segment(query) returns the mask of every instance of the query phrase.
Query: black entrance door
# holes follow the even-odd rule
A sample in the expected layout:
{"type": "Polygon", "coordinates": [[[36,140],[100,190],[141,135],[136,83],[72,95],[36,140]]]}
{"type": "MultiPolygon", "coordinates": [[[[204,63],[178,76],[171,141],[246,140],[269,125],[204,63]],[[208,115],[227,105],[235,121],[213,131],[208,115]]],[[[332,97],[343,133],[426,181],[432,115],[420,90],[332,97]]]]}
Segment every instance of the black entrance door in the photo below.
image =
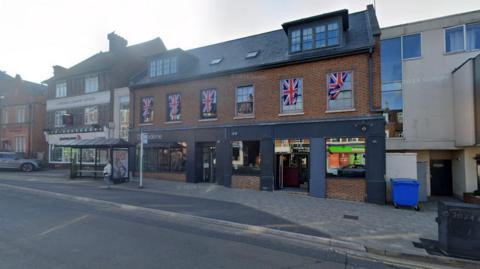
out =
{"type": "Polygon", "coordinates": [[[202,180],[203,182],[214,183],[216,182],[216,149],[214,145],[208,144],[204,144],[202,147],[202,180]]]}
{"type": "Polygon", "coordinates": [[[431,176],[431,196],[448,196],[452,195],[452,167],[451,160],[431,160],[430,170],[431,176]]]}

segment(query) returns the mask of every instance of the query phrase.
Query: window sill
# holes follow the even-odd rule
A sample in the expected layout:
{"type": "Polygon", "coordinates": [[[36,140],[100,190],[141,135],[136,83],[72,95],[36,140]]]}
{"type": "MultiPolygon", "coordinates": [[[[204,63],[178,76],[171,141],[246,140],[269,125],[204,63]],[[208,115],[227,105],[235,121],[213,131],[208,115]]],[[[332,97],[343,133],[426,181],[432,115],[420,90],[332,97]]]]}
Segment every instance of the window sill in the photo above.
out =
{"type": "Polygon", "coordinates": [[[165,124],[180,124],[183,122],[181,121],[166,121],[165,124]]]}
{"type": "Polygon", "coordinates": [[[298,116],[306,114],[303,112],[295,112],[293,113],[280,113],[277,115],[281,117],[290,116],[298,116]]]}
{"type": "Polygon", "coordinates": [[[247,119],[252,119],[256,117],[253,115],[251,116],[236,116],[232,119],[236,120],[247,119]]]}
{"type": "Polygon", "coordinates": [[[203,119],[199,119],[198,121],[201,122],[209,122],[216,121],[219,119],[217,118],[207,118],[203,119]]]}
{"type": "Polygon", "coordinates": [[[153,123],[139,123],[138,126],[149,126],[153,125],[153,123]]]}
{"type": "Polygon", "coordinates": [[[336,110],[328,110],[324,112],[328,114],[331,113],[340,113],[349,112],[353,112],[357,110],[353,108],[352,109],[348,109],[336,110]]]}
{"type": "Polygon", "coordinates": [[[424,57],[422,56],[418,56],[420,57],[415,57],[403,59],[401,60],[405,61],[409,61],[420,60],[424,57]]]}

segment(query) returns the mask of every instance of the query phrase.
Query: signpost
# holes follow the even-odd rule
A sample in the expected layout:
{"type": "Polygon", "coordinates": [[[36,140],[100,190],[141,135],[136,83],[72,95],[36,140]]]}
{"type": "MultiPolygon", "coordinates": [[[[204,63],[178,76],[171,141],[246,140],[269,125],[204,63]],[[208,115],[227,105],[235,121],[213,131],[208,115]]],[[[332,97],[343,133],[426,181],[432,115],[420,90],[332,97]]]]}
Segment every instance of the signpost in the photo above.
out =
{"type": "Polygon", "coordinates": [[[141,129],[140,138],[140,165],[139,178],[140,176],[139,183],[139,188],[143,188],[143,158],[144,152],[143,147],[144,143],[147,144],[148,144],[148,135],[145,133],[143,133],[143,129],[141,129]]]}

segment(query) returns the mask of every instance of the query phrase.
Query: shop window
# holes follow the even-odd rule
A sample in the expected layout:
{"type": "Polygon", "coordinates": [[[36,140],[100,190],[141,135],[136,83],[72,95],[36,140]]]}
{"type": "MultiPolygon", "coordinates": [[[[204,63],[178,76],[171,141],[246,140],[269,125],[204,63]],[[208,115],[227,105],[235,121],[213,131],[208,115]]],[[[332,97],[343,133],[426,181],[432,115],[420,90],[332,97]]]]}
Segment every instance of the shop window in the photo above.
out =
{"type": "Polygon", "coordinates": [[[327,178],[365,178],[366,172],[366,155],[365,138],[344,138],[340,139],[336,138],[330,138],[326,140],[327,168],[327,178]]]}
{"type": "Polygon", "coordinates": [[[173,94],[168,94],[167,97],[167,121],[180,121],[181,119],[181,112],[182,108],[181,103],[181,94],[179,93],[175,93],[173,94]]]}
{"type": "Polygon", "coordinates": [[[246,175],[256,175],[260,174],[260,141],[232,141],[232,162],[233,174],[246,175]]]}
{"type": "Polygon", "coordinates": [[[121,139],[128,140],[129,131],[130,117],[129,118],[130,111],[129,107],[130,101],[130,97],[128,96],[123,96],[119,97],[119,123],[120,121],[119,128],[119,136],[121,139]]]}
{"type": "Polygon", "coordinates": [[[85,148],[87,149],[82,149],[82,164],[94,164],[95,162],[95,149],[85,148]]]}
{"type": "Polygon", "coordinates": [[[140,122],[141,124],[145,123],[149,123],[153,122],[154,116],[154,97],[150,96],[146,97],[141,98],[141,103],[140,105],[141,109],[140,118],[140,122]]]}
{"type": "Polygon", "coordinates": [[[187,154],[187,150],[186,143],[182,142],[177,143],[161,143],[154,146],[150,147],[144,149],[144,167],[145,171],[150,172],[184,172],[186,163],[187,154]]]}
{"type": "Polygon", "coordinates": [[[49,162],[52,163],[70,163],[72,156],[76,154],[76,151],[75,151],[70,148],[62,147],[58,147],[54,145],[50,145],[49,152],[49,162]]]}

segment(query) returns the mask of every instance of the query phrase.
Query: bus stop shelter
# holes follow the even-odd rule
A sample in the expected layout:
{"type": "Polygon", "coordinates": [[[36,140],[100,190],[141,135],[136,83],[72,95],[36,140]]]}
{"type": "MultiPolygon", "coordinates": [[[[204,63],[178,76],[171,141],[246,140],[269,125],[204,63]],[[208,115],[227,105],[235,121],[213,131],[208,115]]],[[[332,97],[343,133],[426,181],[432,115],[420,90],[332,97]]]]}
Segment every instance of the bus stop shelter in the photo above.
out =
{"type": "Polygon", "coordinates": [[[112,172],[111,179],[113,183],[117,184],[125,182],[129,180],[129,148],[134,147],[134,145],[122,139],[114,138],[96,138],[94,139],[81,139],[65,141],[56,145],[60,147],[70,148],[71,159],[70,176],[71,178],[84,177],[92,177],[96,178],[98,176],[103,177],[103,169],[108,159],[112,165],[112,172]]]}

